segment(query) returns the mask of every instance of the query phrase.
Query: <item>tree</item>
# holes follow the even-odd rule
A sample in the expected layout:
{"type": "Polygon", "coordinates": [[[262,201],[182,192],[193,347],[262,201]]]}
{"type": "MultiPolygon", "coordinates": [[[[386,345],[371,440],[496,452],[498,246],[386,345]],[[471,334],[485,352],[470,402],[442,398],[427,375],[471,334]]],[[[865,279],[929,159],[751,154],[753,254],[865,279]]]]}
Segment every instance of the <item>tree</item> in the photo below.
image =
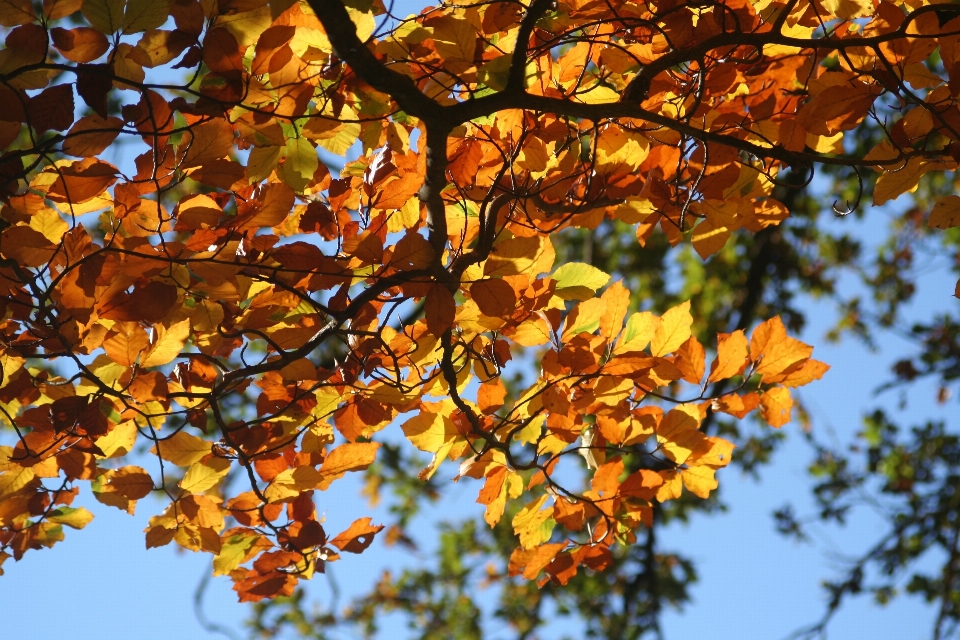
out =
{"type": "MultiPolygon", "coordinates": [[[[362,553],[383,528],[366,518],[329,537],[317,517],[312,493],[381,459],[370,478],[429,483],[444,461],[477,482],[487,524],[506,531],[495,546],[510,553],[506,572],[543,588],[510,582],[529,598],[603,575],[624,576],[622,615],[606,619],[608,637],[631,637],[655,628],[657,613],[685,584],[654,551],[656,522],[712,496],[716,471],[731,462],[738,421],[755,411],[774,429],[790,421],[793,388],[819,379],[828,368],[787,331],[778,310],[791,322],[787,289],[772,310],[765,290],[812,261],[785,249],[789,215],[802,212],[802,188],[816,165],[848,170],[858,183],[848,207],[870,192],[877,206],[916,189],[923,175],[955,169],[960,146],[953,74],[960,9],[952,5],[780,2],[611,4],[599,2],[462,3],[401,19],[379,2],[55,0],[38,7],[18,0],[0,5],[7,47],[0,55],[3,115],[1,272],[5,295],[2,408],[11,445],[2,449],[0,545],[15,557],[63,539],[62,526],[83,527],[91,514],[70,506],[84,480],[100,502],[133,512],[137,500],[160,490],[171,500],[146,531],[148,547],[173,543],[214,554],[214,574],[231,576],[242,601],[293,595],[296,584],[345,553],[362,553]],[[630,291],[656,290],[657,271],[636,273],[621,258],[654,270],[686,238],[706,264],[689,271],[718,284],[719,298],[739,296],[735,312],[718,318],[716,300],[676,301],[659,316],[630,291]],[[412,474],[404,454],[377,434],[397,424],[412,446],[434,457],[412,474]],[[126,140],[138,148],[134,163],[106,160],[126,140]],[[512,362],[536,360],[540,375],[510,377],[512,362]],[[557,255],[582,241],[590,256],[558,263],[557,255]],[[124,458],[150,447],[152,473],[124,458]],[[612,251],[628,229],[632,245],[624,254],[612,251]],[[594,229],[614,230],[597,243],[594,229]],[[73,117],[75,92],[84,116],[73,117]]],[[[951,193],[931,204],[930,227],[957,226],[959,198],[951,193]]],[[[763,462],[770,436],[746,439],[744,464],[763,462]]],[[[806,273],[805,287],[829,289],[821,274],[806,273]]]]}

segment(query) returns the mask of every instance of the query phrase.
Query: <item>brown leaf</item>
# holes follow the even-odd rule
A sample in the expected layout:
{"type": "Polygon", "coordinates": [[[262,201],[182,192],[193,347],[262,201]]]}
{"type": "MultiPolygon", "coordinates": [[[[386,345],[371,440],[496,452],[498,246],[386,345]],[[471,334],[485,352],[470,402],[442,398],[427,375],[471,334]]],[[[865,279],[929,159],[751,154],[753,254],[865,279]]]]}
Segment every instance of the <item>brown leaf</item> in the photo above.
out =
{"type": "Polygon", "coordinates": [[[9,27],[31,23],[36,19],[36,15],[31,4],[30,0],[0,0],[0,26],[9,27]]]}
{"type": "Polygon", "coordinates": [[[208,32],[203,42],[203,61],[212,71],[219,72],[244,71],[242,58],[239,51],[239,46],[233,34],[227,28],[214,28],[208,32]]]}
{"type": "Polygon", "coordinates": [[[108,118],[108,95],[113,87],[113,82],[111,78],[113,71],[108,65],[78,65],[77,70],[77,93],[90,108],[102,118],[108,118]]]}
{"type": "Polygon", "coordinates": [[[131,295],[122,290],[100,304],[99,315],[104,318],[122,321],[144,321],[152,324],[161,321],[177,301],[177,288],[160,282],[152,281],[143,286],[135,288],[131,295]]]}
{"type": "Polygon", "coordinates": [[[50,34],[54,45],[66,59],[79,63],[91,62],[106,53],[109,47],[109,43],[105,35],[94,29],[87,27],[78,27],[68,30],[57,27],[50,30],[50,34]]]}
{"type": "Polygon", "coordinates": [[[46,89],[29,100],[26,111],[28,122],[37,132],[44,132],[51,129],[61,131],[68,129],[73,122],[73,106],[74,102],[72,85],[67,84],[61,84],[46,89]]]}
{"type": "Polygon", "coordinates": [[[79,157],[93,157],[107,149],[117,137],[122,129],[124,123],[121,119],[114,117],[103,118],[98,115],[82,117],[72,126],[66,135],[61,147],[62,151],[67,154],[79,157]]]}
{"type": "Polygon", "coordinates": [[[516,291],[504,280],[491,278],[482,280],[471,285],[471,296],[483,314],[492,317],[509,317],[513,312],[517,303],[516,291]]]}

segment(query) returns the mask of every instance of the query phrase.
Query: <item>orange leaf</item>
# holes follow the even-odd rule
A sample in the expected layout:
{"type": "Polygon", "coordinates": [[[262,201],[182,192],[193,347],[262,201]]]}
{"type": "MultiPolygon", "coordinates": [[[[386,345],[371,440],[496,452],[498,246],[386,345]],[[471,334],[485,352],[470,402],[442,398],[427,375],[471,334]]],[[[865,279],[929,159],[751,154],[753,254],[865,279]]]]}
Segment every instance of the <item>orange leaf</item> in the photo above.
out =
{"type": "Polygon", "coordinates": [[[516,292],[507,282],[501,279],[486,279],[472,284],[470,292],[472,297],[483,314],[492,317],[509,317],[515,309],[517,301],[516,292]]]}
{"type": "Polygon", "coordinates": [[[763,393],[760,399],[761,413],[764,420],[772,426],[778,428],[788,423],[791,418],[791,411],[793,404],[789,389],[782,387],[775,387],[763,393]]]}
{"type": "Polygon", "coordinates": [[[611,341],[620,333],[630,302],[630,292],[618,280],[608,287],[601,296],[604,307],[603,314],[600,319],[600,335],[611,341]]]}
{"type": "Polygon", "coordinates": [[[116,139],[123,127],[123,121],[119,118],[114,117],[102,118],[97,114],[80,118],[69,130],[62,145],[62,151],[67,154],[80,157],[92,157],[104,151],[116,139]]]}
{"type": "Polygon", "coordinates": [[[66,59],[79,63],[85,63],[93,61],[108,51],[109,44],[105,35],[91,27],[79,27],[68,30],[56,27],[49,31],[54,45],[66,59]]]}
{"type": "Polygon", "coordinates": [[[147,496],[154,488],[154,484],[149,474],[140,467],[131,465],[114,470],[109,475],[109,489],[131,500],[136,500],[147,496]]]}
{"type": "Polygon", "coordinates": [[[772,380],[786,387],[797,387],[805,385],[815,380],[819,380],[830,368],[826,363],[812,359],[808,359],[799,366],[795,368],[791,367],[788,371],[772,380]]]}
{"type": "Polygon", "coordinates": [[[363,552],[372,542],[376,534],[383,529],[383,525],[372,525],[370,517],[366,517],[354,521],[348,529],[329,541],[329,544],[335,546],[342,551],[359,554],[363,552]]]}
{"type": "Polygon", "coordinates": [[[481,384],[478,391],[478,405],[482,413],[489,415],[494,413],[502,407],[504,403],[506,395],[506,389],[502,382],[498,377],[481,384]]]}
{"type": "Polygon", "coordinates": [[[424,310],[428,331],[439,338],[444,332],[452,327],[456,313],[456,303],[452,294],[447,288],[439,284],[433,284],[425,297],[424,310]]]}
{"type": "Polygon", "coordinates": [[[50,199],[56,202],[69,202],[75,204],[83,203],[100,195],[117,180],[118,173],[116,167],[106,162],[91,157],[60,168],[57,172],[58,177],[49,190],[47,194],[50,199]]]}
{"type": "Polygon", "coordinates": [[[711,365],[711,372],[707,381],[711,383],[737,375],[745,365],[748,354],[748,346],[745,334],[741,329],[730,334],[718,334],[718,355],[711,365]]]}
{"type": "Polygon", "coordinates": [[[677,349],[677,358],[675,362],[677,367],[683,375],[683,379],[692,384],[699,385],[703,377],[705,370],[705,352],[704,348],[698,340],[693,335],[677,349]]]}
{"type": "Polygon", "coordinates": [[[350,471],[359,471],[367,468],[375,461],[377,452],[380,447],[380,443],[370,442],[366,443],[346,443],[330,451],[324,459],[319,471],[323,477],[317,488],[324,489],[335,479],[350,471]]]}

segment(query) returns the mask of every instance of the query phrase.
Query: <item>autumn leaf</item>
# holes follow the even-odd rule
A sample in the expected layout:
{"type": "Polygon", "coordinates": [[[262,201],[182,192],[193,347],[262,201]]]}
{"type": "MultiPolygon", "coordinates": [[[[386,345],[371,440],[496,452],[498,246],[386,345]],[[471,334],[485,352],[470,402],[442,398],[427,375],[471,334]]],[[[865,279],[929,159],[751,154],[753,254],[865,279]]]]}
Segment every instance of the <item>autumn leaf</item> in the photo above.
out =
{"type": "Polygon", "coordinates": [[[380,447],[380,443],[345,443],[329,452],[325,458],[319,470],[322,478],[318,488],[325,489],[336,479],[340,477],[346,472],[363,470],[370,466],[375,461],[377,452],[380,447]]]}
{"type": "Polygon", "coordinates": [[[48,520],[57,524],[62,524],[75,529],[82,529],[93,520],[94,515],[84,508],[60,507],[50,512],[48,516],[48,520]]]}
{"type": "Polygon", "coordinates": [[[508,283],[501,279],[487,279],[474,283],[471,287],[471,295],[483,314],[493,317],[507,316],[511,315],[517,303],[517,299],[515,291],[508,283]]]}
{"type": "Polygon", "coordinates": [[[404,422],[401,426],[404,434],[411,443],[422,451],[431,452],[437,452],[444,444],[457,436],[457,432],[452,420],[441,414],[423,411],[404,422]]]}
{"type": "Polygon", "coordinates": [[[717,356],[711,365],[710,374],[708,379],[710,383],[729,378],[740,373],[748,358],[748,344],[744,332],[739,330],[730,334],[718,334],[718,341],[717,356]]]}
{"type": "Polygon", "coordinates": [[[342,551],[353,553],[362,553],[373,542],[374,536],[383,529],[383,525],[372,525],[372,519],[368,517],[355,520],[348,529],[342,532],[328,542],[342,551]]]}
{"type": "Polygon", "coordinates": [[[942,198],[935,204],[928,220],[928,225],[932,228],[945,229],[956,226],[960,226],[960,196],[950,195],[942,198]]]}
{"type": "Polygon", "coordinates": [[[582,263],[568,263],[557,269],[551,276],[556,282],[556,294],[564,299],[584,300],[593,296],[595,292],[605,285],[610,279],[609,275],[588,264],[582,263]]]}
{"type": "Polygon", "coordinates": [[[190,322],[187,318],[169,327],[161,324],[157,326],[155,339],[146,352],[141,362],[141,366],[148,367],[160,366],[171,362],[181,352],[190,333],[190,322]]]}
{"type": "Polygon", "coordinates": [[[662,316],[651,341],[651,353],[655,356],[665,355],[675,351],[690,337],[693,319],[689,311],[691,304],[687,301],[669,310],[662,316]]]}
{"type": "Polygon", "coordinates": [[[171,436],[160,440],[153,448],[153,452],[159,452],[160,457],[178,466],[190,467],[212,452],[212,444],[181,429],[171,436]]]}
{"type": "Polygon", "coordinates": [[[230,460],[225,458],[212,457],[205,461],[199,461],[192,464],[181,481],[180,486],[183,490],[192,493],[198,494],[208,490],[217,485],[224,476],[230,471],[231,465],[230,460]]]}
{"type": "Polygon", "coordinates": [[[761,414],[764,420],[773,427],[780,427],[788,423],[791,418],[791,411],[793,404],[789,389],[782,387],[775,387],[768,390],[761,395],[760,400],[761,414]]]}

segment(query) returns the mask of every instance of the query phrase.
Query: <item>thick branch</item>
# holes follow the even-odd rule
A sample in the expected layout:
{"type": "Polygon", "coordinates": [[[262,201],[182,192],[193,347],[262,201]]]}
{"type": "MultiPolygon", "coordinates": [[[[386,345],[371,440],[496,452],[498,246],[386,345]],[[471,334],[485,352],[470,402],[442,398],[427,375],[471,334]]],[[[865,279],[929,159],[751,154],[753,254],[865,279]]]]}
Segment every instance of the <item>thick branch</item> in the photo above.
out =
{"type": "Polygon", "coordinates": [[[405,112],[416,117],[424,119],[436,119],[441,117],[443,108],[420,91],[412,79],[385,66],[357,36],[356,28],[341,0],[308,0],[309,4],[324,28],[337,56],[348,64],[358,77],[378,91],[390,95],[405,112]]]}

